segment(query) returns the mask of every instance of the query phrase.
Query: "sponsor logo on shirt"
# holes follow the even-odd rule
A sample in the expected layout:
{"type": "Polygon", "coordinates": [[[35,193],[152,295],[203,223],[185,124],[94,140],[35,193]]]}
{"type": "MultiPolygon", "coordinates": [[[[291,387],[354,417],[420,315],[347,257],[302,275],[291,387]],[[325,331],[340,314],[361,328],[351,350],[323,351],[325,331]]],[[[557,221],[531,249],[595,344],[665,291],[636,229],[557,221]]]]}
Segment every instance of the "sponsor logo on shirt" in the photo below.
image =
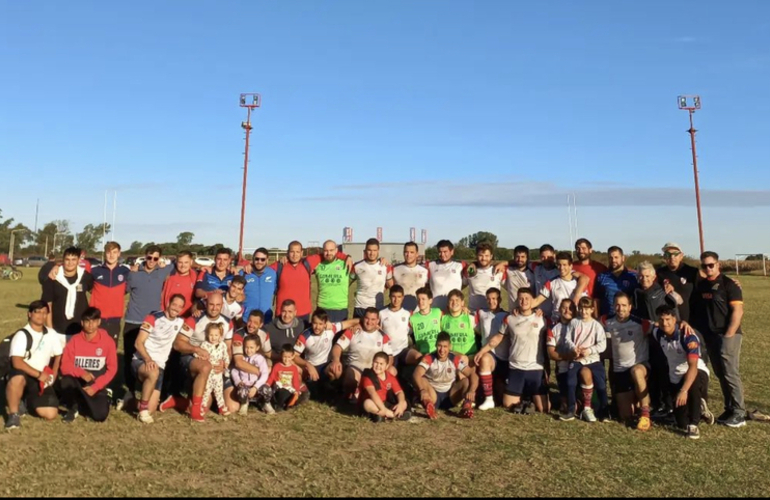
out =
{"type": "Polygon", "coordinates": [[[97,348],[96,353],[97,356],[102,356],[103,352],[103,349],[101,348],[97,348]]]}
{"type": "Polygon", "coordinates": [[[267,283],[272,282],[272,278],[273,277],[269,276],[265,278],[265,282],[267,283]]]}
{"type": "Polygon", "coordinates": [[[687,279],[685,277],[681,277],[680,280],[680,281],[683,285],[687,283],[687,279]]]}
{"type": "Polygon", "coordinates": [[[104,278],[104,276],[102,275],[98,275],[96,279],[99,280],[103,280],[104,278]]]}

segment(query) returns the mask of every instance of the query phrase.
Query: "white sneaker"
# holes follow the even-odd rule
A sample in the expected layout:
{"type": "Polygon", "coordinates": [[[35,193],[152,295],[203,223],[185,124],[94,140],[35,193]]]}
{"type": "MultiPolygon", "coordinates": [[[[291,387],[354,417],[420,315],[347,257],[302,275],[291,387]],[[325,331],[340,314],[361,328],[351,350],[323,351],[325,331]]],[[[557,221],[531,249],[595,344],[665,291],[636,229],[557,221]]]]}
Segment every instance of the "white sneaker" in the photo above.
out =
{"type": "Polygon", "coordinates": [[[117,401],[116,406],[116,411],[122,411],[125,406],[134,398],[133,394],[130,391],[125,394],[123,398],[117,401]]]}
{"type": "Polygon", "coordinates": [[[487,397],[484,401],[478,408],[481,411],[487,411],[495,408],[494,398],[492,397],[487,397]]]}
{"type": "Polygon", "coordinates": [[[247,400],[246,402],[242,403],[239,409],[238,414],[241,416],[246,416],[248,413],[249,404],[247,400]]]}
{"type": "Polygon", "coordinates": [[[268,415],[272,415],[276,413],[273,407],[270,403],[265,403],[263,407],[263,411],[268,415]]]}
{"type": "Polygon", "coordinates": [[[595,414],[592,408],[585,407],[581,415],[581,419],[589,423],[596,423],[597,421],[595,414]]]}
{"type": "Polygon", "coordinates": [[[150,424],[154,423],[154,420],[147,409],[139,412],[138,416],[138,420],[143,423],[146,424],[150,424]]]}

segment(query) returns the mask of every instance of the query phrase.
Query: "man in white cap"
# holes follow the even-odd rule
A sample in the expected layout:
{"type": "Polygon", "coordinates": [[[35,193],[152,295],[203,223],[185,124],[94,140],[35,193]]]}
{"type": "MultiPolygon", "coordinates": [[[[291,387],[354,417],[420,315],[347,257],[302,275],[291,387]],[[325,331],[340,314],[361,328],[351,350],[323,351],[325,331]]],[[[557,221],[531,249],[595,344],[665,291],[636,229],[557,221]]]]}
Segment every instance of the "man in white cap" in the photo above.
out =
{"type": "Polygon", "coordinates": [[[699,270],[695,267],[689,265],[683,262],[685,256],[680,245],[673,242],[667,242],[662,249],[665,264],[656,269],[658,281],[664,289],[667,295],[674,291],[682,298],[682,302],[678,307],[679,314],[682,321],[690,322],[690,313],[694,289],[699,277],[699,270]]]}

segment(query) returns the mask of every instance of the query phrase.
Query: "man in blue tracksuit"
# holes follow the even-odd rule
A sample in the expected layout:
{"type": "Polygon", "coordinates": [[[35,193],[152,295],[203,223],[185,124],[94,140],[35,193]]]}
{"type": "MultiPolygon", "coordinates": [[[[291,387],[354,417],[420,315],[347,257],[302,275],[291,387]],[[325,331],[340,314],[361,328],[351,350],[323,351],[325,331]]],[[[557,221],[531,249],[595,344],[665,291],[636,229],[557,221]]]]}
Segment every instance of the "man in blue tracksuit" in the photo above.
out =
{"type": "Polygon", "coordinates": [[[265,316],[264,324],[269,324],[273,318],[273,301],[277,286],[277,272],[268,266],[268,251],[264,248],[260,248],[254,253],[251,272],[247,273],[241,270],[240,274],[243,275],[247,282],[244,291],[245,295],[243,317],[247,318],[252,310],[259,310],[263,312],[265,316]]]}

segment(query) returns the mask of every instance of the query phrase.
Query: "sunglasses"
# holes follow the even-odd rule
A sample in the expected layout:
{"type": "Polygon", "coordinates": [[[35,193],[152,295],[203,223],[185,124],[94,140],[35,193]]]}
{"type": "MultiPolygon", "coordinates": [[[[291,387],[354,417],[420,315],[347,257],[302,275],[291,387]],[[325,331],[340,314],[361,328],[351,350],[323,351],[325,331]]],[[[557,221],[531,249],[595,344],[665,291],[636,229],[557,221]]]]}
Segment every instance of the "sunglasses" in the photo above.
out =
{"type": "Polygon", "coordinates": [[[148,256],[146,257],[146,261],[149,261],[156,262],[160,260],[160,257],[156,257],[148,256]]]}
{"type": "Polygon", "coordinates": [[[683,253],[679,252],[665,252],[664,255],[665,258],[669,258],[681,256],[680,255],[683,253]]]}
{"type": "Polygon", "coordinates": [[[708,269],[713,269],[715,268],[717,264],[716,263],[704,264],[701,264],[701,269],[705,270],[708,269]]]}
{"type": "Polygon", "coordinates": [[[267,258],[259,258],[255,257],[253,260],[256,262],[266,262],[267,260],[267,258]]]}

